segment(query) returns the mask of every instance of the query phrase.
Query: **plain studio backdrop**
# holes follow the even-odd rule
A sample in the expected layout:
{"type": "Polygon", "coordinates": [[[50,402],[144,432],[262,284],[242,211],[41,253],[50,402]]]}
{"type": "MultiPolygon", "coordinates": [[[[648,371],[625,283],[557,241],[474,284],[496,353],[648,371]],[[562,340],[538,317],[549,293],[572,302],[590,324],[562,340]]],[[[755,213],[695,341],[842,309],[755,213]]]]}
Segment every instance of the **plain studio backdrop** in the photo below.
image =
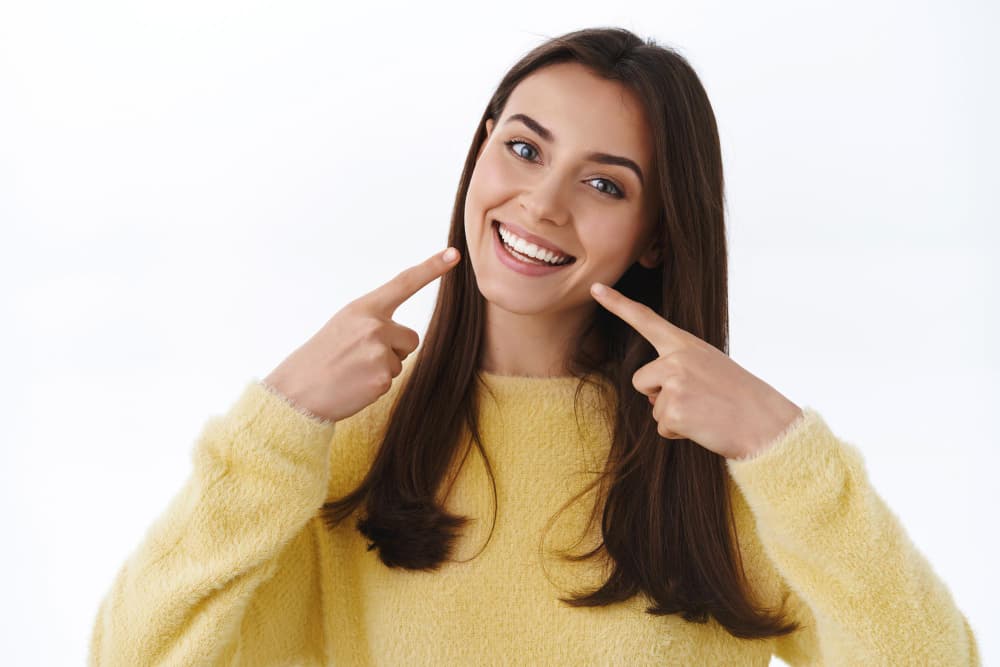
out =
{"type": "MultiPolygon", "coordinates": [[[[3,502],[3,662],[18,665],[82,664],[99,602],[119,568],[191,472],[191,450],[208,417],[226,412],[250,380],[263,377],[347,303],[443,248],[462,164],[488,97],[509,65],[546,38],[584,27],[621,26],[681,51],[701,76],[719,121],[727,188],[733,359],[800,405],[816,407],[837,435],[860,447],[871,479],[976,629],[985,664],[1000,661],[996,528],[998,449],[998,217],[993,200],[998,184],[997,10],[995,3],[825,2],[508,3],[501,5],[213,2],[132,3],[102,0],[85,4],[25,1],[0,5],[0,260],[4,407],[0,485],[3,502]]],[[[397,311],[395,320],[424,333],[439,285],[435,280],[397,311]]]]}

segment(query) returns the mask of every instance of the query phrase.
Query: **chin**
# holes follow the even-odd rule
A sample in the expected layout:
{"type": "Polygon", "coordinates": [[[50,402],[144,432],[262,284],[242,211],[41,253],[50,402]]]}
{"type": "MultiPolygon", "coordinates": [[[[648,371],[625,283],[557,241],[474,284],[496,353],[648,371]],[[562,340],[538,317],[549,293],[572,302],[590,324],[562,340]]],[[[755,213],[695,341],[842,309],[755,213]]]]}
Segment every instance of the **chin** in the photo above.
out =
{"type": "Polygon", "coordinates": [[[522,315],[535,315],[556,310],[559,303],[551,298],[540,298],[537,292],[532,295],[520,293],[515,293],[511,286],[502,286],[498,288],[487,286],[485,290],[481,284],[479,288],[485,301],[492,306],[507,312],[522,315]]]}

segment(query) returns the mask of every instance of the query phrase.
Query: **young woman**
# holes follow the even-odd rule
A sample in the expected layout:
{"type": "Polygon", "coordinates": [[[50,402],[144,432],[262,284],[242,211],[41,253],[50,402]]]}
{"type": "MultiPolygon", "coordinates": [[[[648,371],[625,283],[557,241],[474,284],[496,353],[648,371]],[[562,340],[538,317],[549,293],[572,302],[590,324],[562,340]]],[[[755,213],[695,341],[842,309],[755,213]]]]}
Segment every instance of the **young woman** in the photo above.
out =
{"type": "Polygon", "coordinates": [[[951,596],[868,481],[859,451],[836,437],[814,409],[800,407],[727,357],[727,270],[721,153],[712,107],[694,71],[680,55],[621,29],[577,31],[538,46],[507,73],[484,111],[463,171],[449,231],[449,252],[429,258],[343,308],[264,380],[251,382],[228,414],[209,421],[193,453],[194,473],[124,566],[99,610],[91,645],[91,664],[600,664],[767,665],[774,653],[790,664],[979,664],[974,632],[951,596]],[[391,320],[397,306],[439,276],[441,289],[425,338],[391,320]]]}

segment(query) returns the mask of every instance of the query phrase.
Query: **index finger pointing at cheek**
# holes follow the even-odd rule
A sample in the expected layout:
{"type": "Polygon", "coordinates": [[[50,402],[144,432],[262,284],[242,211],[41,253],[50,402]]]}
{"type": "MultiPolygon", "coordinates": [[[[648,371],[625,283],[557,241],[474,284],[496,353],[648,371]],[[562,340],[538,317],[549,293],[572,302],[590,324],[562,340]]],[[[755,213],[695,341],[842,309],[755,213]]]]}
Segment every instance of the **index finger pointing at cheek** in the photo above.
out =
{"type": "Polygon", "coordinates": [[[402,271],[392,279],[368,294],[366,300],[387,317],[391,316],[398,307],[426,285],[447,272],[456,265],[459,254],[457,249],[450,247],[443,253],[436,253],[431,257],[416,265],[402,271]]]}
{"type": "Polygon", "coordinates": [[[666,353],[668,347],[673,339],[672,334],[673,325],[668,322],[646,305],[628,298],[613,288],[599,283],[594,283],[591,288],[591,292],[595,299],[605,308],[626,322],[654,346],[661,355],[666,353]]]}

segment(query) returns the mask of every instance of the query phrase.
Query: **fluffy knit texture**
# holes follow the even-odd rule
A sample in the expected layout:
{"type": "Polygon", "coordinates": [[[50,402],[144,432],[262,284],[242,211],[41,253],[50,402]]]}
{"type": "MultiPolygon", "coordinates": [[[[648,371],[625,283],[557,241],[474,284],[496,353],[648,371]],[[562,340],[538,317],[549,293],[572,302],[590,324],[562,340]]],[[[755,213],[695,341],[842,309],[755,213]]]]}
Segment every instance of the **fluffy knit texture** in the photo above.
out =
{"type": "MultiPolygon", "coordinates": [[[[868,480],[860,452],[833,434],[817,411],[809,408],[762,452],[752,458],[727,461],[739,546],[751,588],[771,606],[787,603],[786,612],[803,626],[792,635],[768,640],[735,639],[711,617],[706,625],[644,613],[651,600],[641,595],[615,606],[573,609],[556,598],[602,581],[605,573],[586,563],[566,564],[539,546],[547,520],[598,471],[610,448],[611,430],[587,404],[597,393],[586,389],[579,427],[574,414],[575,379],[484,375],[492,393],[480,404],[481,428],[497,484],[497,524],[491,540],[480,553],[492,522],[493,498],[488,476],[476,449],[467,457],[444,504],[449,511],[471,517],[450,561],[434,572],[385,568],[354,527],[356,514],[329,531],[318,513],[324,501],[350,492],[366,473],[385,429],[391,404],[410,370],[410,357],[388,393],[360,412],[334,424],[304,412],[259,380],[251,381],[227,414],[209,419],[192,452],[193,473],[118,572],[98,610],[90,643],[90,666],[209,665],[769,665],[773,653],[791,665],[980,665],[974,632],[947,589],[868,480]]],[[[581,534],[594,501],[593,491],[566,509],[545,535],[545,547],[570,547],[581,534]]]]}

